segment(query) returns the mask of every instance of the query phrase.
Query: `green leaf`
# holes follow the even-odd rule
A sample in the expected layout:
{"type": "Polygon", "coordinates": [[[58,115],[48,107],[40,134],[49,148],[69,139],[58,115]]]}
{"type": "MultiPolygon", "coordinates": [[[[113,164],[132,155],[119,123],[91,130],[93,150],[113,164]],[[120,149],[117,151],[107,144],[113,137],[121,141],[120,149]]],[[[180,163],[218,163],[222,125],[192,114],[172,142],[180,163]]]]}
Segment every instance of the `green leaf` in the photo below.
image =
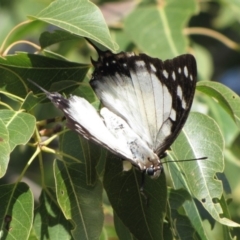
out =
{"type": "Polygon", "coordinates": [[[80,87],[76,89],[75,90],[72,94],[75,95],[82,97],[89,101],[91,103],[97,101],[99,101],[94,92],[88,83],[80,83],[79,85],[80,87]]]}
{"type": "Polygon", "coordinates": [[[46,22],[78,36],[84,37],[97,42],[106,47],[114,51],[114,45],[111,40],[110,34],[107,26],[100,10],[91,2],[84,0],[75,0],[69,1],[61,0],[57,0],[52,3],[46,8],[40,12],[37,16],[31,16],[31,18],[46,22]]]}
{"type": "Polygon", "coordinates": [[[0,178],[5,175],[9,161],[10,153],[11,151],[9,141],[9,133],[7,128],[3,121],[0,118],[0,153],[1,151],[0,158],[0,178]]]}
{"type": "Polygon", "coordinates": [[[194,43],[193,48],[194,56],[195,56],[197,61],[198,71],[197,76],[198,74],[198,80],[207,80],[211,78],[213,73],[213,66],[212,57],[207,49],[198,44],[194,43]]]}
{"type": "MultiPolygon", "coordinates": [[[[226,147],[227,148],[231,148],[233,145],[233,143],[236,139],[239,134],[239,128],[238,128],[230,114],[228,114],[220,104],[213,98],[205,94],[198,95],[199,99],[200,99],[199,104],[200,105],[204,104],[207,111],[204,113],[206,114],[214,119],[217,123],[220,128],[223,135],[226,147]],[[231,126],[231,128],[228,127],[231,126]]],[[[198,110],[202,107],[197,105],[199,107],[198,110]]]]}
{"type": "Polygon", "coordinates": [[[33,207],[34,201],[33,196],[28,186],[24,183],[18,183],[20,184],[1,185],[0,188],[1,196],[0,194],[1,209],[0,207],[1,230],[0,229],[1,235],[1,239],[28,239],[31,229],[33,218],[33,207]]]}
{"type": "Polygon", "coordinates": [[[40,97],[36,97],[31,91],[30,93],[28,93],[24,100],[24,101],[21,106],[21,110],[22,109],[26,111],[29,112],[36,106],[44,99],[45,99],[45,96],[40,97]]]}
{"type": "Polygon", "coordinates": [[[21,97],[25,97],[28,92],[28,84],[31,88],[38,93],[41,91],[36,87],[26,81],[30,79],[36,82],[45,88],[48,89],[52,83],[64,80],[74,80],[79,82],[83,80],[90,66],[86,64],[82,64],[59,60],[54,59],[42,56],[31,54],[20,53],[16,55],[5,56],[5,59],[0,58],[0,73],[2,81],[0,83],[0,87],[6,87],[6,91],[14,94],[21,97]]]}
{"type": "Polygon", "coordinates": [[[197,90],[198,90],[210,96],[222,106],[232,118],[235,122],[238,127],[239,129],[240,127],[240,99],[238,95],[234,92],[225,86],[221,84],[216,82],[204,81],[200,81],[197,85],[197,90]]]}
{"type": "Polygon", "coordinates": [[[80,38],[80,37],[76,35],[65,31],[60,30],[56,30],[52,33],[48,32],[43,32],[40,37],[39,41],[42,49],[52,45],[56,43],[57,43],[70,40],[79,40],[80,38]]]}
{"type": "Polygon", "coordinates": [[[55,162],[54,167],[54,172],[56,181],[57,195],[58,201],[61,208],[64,213],[65,217],[73,223],[74,227],[72,234],[75,239],[99,239],[101,232],[103,224],[102,196],[102,185],[98,179],[94,185],[88,185],[86,182],[86,174],[84,164],[71,164],[65,165],[61,162],[55,162]]]}
{"type": "MultiPolygon", "coordinates": [[[[180,209],[185,201],[187,201],[191,200],[191,197],[186,190],[182,189],[176,190],[171,189],[169,199],[170,204],[171,208],[171,216],[173,225],[176,229],[172,232],[176,232],[178,236],[176,236],[180,239],[202,239],[204,238],[199,238],[188,217],[180,213],[180,209]]],[[[207,239],[207,236],[205,236],[205,239],[207,239]]]]}
{"type": "Polygon", "coordinates": [[[97,176],[95,168],[96,164],[101,156],[101,148],[91,143],[76,133],[69,131],[61,136],[60,143],[60,149],[63,153],[63,162],[58,162],[54,164],[54,170],[57,192],[57,198],[60,206],[66,218],[70,220],[73,223],[74,227],[72,234],[75,239],[99,239],[103,225],[102,193],[102,185],[97,176]]]}
{"type": "Polygon", "coordinates": [[[110,154],[107,160],[104,178],[104,186],[111,204],[115,212],[124,224],[137,239],[163,239],[163,220],[165,215],[166,207],[167,192],[165,178],[163,172],[158,179],[150,179],[147,175],[146,177],[144,187],[144,195],[140,193],[142,174],[141,172],[133,168],[129,171],[125,172],[123,170],[122,161],[117,157],[110,154]]]}
{"type": "Polygon", "coordinates": [[[235,22],[240,20],[239,11],[240,13],[240,2],[237,0],[225,0],[223,1],[218,2],[222,5],[218,14],[217,17],[214,22],[216,27],[217,26],[220,27],[224,29],[225,28],[234,26],[234,24],[235,22]]]}
{"type": "Polygon", "coordinates": [[[194,0],[183,0],[179,1],[173,0],[166,1],[158,2],[155,4],[143,4],[138,7],[126,18],[125,25],[125,30],[130,38],[135,43],[139,46],[142,51],[154,57],[158,57],[162,59],[166,59],[176,57],[176,56],[186,52],[188,44],[187,39],[183,34],[183,29],[186,25],[191,16],[196,13],[197,7],[197,2],[194,0]]]}
{"type": "MultiPolygon", "coordinates": [[[[205,160],[200,160],[174,163],[168,164],[170,173],[175,189],[184,188],[186,189],[198,200],[214,219],[225,225],[238,227],[238,224],[230,220],[225,216],[219,203],[223,193],[222,183],[216,178],[216,173],[223,172],[224,167],[223,162],[223,152],[224,142],[220,131],[213,119],[199,113],[192,113],[188,118],[187,122],[184,127],[183,130],[171,147],[172,151],[170,154],[171,158],[179,160],[190,159],[204,157],[209,157],[205,160]]],[[[184,208],[188,216],[201,238],[204,240],[205,236],[200,216],[197,214],[197,210],[194,202],[187,201],[189,202],[184,203],[184,208]]]]}
{"type": "Polygon", "coordinates": [[[133,51],[134,44],[132,42],[129,38],[129,37],[126,31],[124,31],[121,29],[111,29],[111,33],[112,37],[117,43],[119,47],[119,51],[133,51]]]}
{"type": "Polygon", "coordinates": [[[119,239],[126,240],[132,240],[136,239],[134,237],[129,230],[123,223],[119,217],[118,218],[117,214],[114,214],[114,224],[117,234],[119,238],[119,239]]]}
{"type": "Polygon", "coordinates": [[[62,135],[60,139],[59,146],[60,150],[65,154],[68,154],[64,158],[65,162],[72,163],[74,163],[79,162],[84,169],[86,176],[86,183],[89,185],[95,185],[98,177],[97,173],[95,168],[102,156],[102,152],[105,152],[100,146],[93,143],[84,138],[75,132],[71,131],[69,131],[62,135]]]}
{"type": "Polygon", "coordinates": [[[9,133],[9,143],[11,151],[18,145],[27,143],[31,137],[34,131],[36,122],[34,117],[31,115],[27,113],[21,112],[17,112],[10,110],[1,110],[0,113],[0,118],[3,122],[7,128],[9,133]]]}
{"type": "Polygon", "coordinates": [[[70,223],[70,222],[66,220],[61,210],[57,204],[57,201],[55,197],[55,193],[52,189],[48,188],[46,193],[43,189],[40,198],[40,204],[38,208],[36,209],[34,221],[34,231],[38,239],[72,239],[70,231],[73,227],[70,223]]]}

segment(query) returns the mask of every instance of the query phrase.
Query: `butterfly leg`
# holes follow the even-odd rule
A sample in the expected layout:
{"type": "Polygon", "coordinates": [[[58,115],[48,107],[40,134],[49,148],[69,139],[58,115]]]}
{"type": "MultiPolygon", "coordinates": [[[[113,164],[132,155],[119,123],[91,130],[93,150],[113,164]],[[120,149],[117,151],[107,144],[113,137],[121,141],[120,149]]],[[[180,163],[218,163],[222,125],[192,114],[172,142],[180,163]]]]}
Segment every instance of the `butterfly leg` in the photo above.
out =
{"type": "Polygon", "coordinates": [[[141,180],[140,191],[141,195],[145,198],[146,204],[148,207],[149,201],[149,199],[144,192],[144,188],[145,180],[146,171],[144,171],[146,170],[142,171],[141,180]]]}
{"type": "Polygon", "coordinates": [[[167,155],[167,153],[165,152],[159,156],[160,159],[165,158],[167,155]]]}

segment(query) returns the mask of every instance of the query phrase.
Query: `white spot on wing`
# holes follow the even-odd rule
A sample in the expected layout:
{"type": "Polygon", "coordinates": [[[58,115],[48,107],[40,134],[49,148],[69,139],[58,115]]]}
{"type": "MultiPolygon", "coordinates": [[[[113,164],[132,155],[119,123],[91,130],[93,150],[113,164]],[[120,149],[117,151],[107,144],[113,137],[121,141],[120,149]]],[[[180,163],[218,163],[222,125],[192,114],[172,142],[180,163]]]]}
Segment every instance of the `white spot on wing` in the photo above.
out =
{"type": "Polygon", "coordinates": [[[176,79],[176,75],[174,71],[172,73],[172,77],[175,82],[176,79]]]}
{"type": "Polygon", "coordinates": [[[182,99],[182,108],[185,109],[186,109],[187,106],[186,103],[185,99],[182,99]]]}
{"type": "Polygon", "coordinates": [[[184,73],[185,77],[188,77],[188,70],[186,66],[184,66],[184,73]]]}
{"type": "Polygon", "coordinates": [[[176,121],[176,112],[172,107],[170,115],[171,120],[176,121]]]}
{"type": "Polygon", "coordinates": [[[177,95],[178,95],[181,100],[183,95],[182,89],[179,85],[177,88],[177,95]]]}
{"type": "Polygon", "coordinates": [[[145,62],[141,60],[137,61],[136,62],[137,67],[145,67],[145,62]]]}
{"type": "Polygon", "coordinates": [[[178,71],[179,75],[181,72],[181,68],[179,66],[178,71]]]}
{"type": "Polygon", "coordinates": [[[151,70],[154,72],[156,72],[156,68],[155,67],[153,64],[150,64],[151,70]]]}
{"type": "Polygon", "coordinates": [[[190,79],[192,82],[193,78],[192,74],[190,74],[190,75],[190,79]]]}
{"type": "Polygon", "coordinates": [[[182,102],[182,108],[185,109],[186,109],[187,105],[185,99],[183,98],[183,94],[182,89],[179,85],[177,88],[177,94],[181,100],[182,102]]]}
{"type": "Polygon", "coordinates": [[[164,124],[162,128],[162,132],[165,137],[169,136],[171,133],[171,124],[164,124]]]}
{"type": "Polygon", "coordinates": [[[128,57],[135,56],[134,52],[127,52],[127,55],[128,57]]]}
{"type": "Polygon", "coordinates": [[[167,71],[165,70],[163,70],[163,74],[166,79],[167,79],[169,75],[167,71]]]}

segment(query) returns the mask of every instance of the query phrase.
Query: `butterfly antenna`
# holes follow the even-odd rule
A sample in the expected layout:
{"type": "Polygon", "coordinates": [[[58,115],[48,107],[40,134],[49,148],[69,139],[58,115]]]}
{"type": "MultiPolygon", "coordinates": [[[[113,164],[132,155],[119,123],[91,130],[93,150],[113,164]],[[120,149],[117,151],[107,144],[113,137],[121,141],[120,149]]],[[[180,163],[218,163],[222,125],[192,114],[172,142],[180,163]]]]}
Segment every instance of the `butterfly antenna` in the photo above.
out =
{"type": "Polygon", "coordinates": [[[192,161],[201,160],[205,160],[209,158],[207,157],[201,157],[203,158],[189,159],[181,160],[167,161],[161,163],[163,164],[173,162],[181,162],[192,161]]]}
{"type": "Polygon", "coordinates": [[[51,101],[55,103],[56,102],[55,95],[59,96],[57,97],[61,96],[57,93],[53,94],[55,93],[51,93],[43,88],[39,85],[33,81],[29,79],[27,79],[27,80],[38,88],[43,92],[46,94],[47,98],[51,100],[51,101]]]}
{"type": "Polygon", "coordinates": [[[40,86],[36,83],[29,79],[26,79],[30,82],[37,87],[46,94],[47,98],[53,102],[57,108],[62,109],[60,110],[65,110],[63,109],[69,107],[69,103],[67,99],[66,99],[60,94],[56,92],[51,93],[40,86]]]}
{"type": "Polygon", "coordinates": [[[29,79],[26,80],[28,81],[37,87],[47,95],[47,96],[51,94],[51,93],[46,90],[39,85],[33,81],[29,79]]]}

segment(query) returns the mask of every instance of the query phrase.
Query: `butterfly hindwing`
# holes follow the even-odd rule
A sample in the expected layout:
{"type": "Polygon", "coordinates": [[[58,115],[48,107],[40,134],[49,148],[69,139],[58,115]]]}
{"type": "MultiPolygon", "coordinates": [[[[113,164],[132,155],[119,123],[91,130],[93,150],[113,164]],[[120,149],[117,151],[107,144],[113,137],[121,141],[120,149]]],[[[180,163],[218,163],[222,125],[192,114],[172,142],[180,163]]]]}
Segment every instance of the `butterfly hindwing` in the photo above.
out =
{"type": "Polygon", "coordinates": [[[132,157],[130,150],[125,145],[118,141],[114,135],[110,132],[104,123],[102,118],[96,110],[88,101],[83,98],[76,96],[71,96],[67,99],[60,94],[56,92],[51,93],[47,91],[36,83],[28,79],[29,83],[30,82],[42,90],[51,101],[58,109],[62,110],[67,120],[67,126],[72,130],[76,132],[81,135],[87,139],[92,141],[104,147],[114,153],[124,158],[128,159],[132,157]]]}

